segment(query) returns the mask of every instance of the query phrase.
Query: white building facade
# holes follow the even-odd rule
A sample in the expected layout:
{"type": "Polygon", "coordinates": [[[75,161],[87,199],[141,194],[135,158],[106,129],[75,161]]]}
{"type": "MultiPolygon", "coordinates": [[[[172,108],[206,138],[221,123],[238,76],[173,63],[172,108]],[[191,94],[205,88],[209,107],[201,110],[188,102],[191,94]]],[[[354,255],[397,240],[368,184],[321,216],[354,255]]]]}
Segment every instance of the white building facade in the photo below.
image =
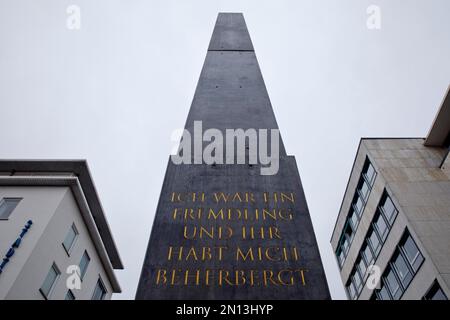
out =
{"type": "Polygon", "coordinates": [[[124,269],[122,264],[86,163],[82,160],[68,161],[0,160],[0,299],[65,299],[69,300],[80,299],[110,299],[112,294],[122,292],[113,269],[124,269]]]}

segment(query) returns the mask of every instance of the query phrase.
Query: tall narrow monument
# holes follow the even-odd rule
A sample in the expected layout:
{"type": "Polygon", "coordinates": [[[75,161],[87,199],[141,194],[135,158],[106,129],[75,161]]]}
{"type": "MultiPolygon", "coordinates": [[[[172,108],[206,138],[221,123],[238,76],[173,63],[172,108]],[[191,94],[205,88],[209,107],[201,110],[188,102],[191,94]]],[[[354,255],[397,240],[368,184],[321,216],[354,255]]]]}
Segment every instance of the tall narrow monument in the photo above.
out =
{"type": "MultiPolygon", "coordinates": [[[[247,138],[244,145],[245,162],[239,161],[239,144],[232,154],[224,154],[224,160],[211,163],[202,160],[195,141],[191,145],[193,154],[187,157],[193,161],[178,164],[169,159],[168,165],[136,295],[136,299],[330,299],[329,292],[295,158],[286,154],[281,138],[276,139],[270,133],[278,128],[243,15],[239,13],[219,13],[185,128],[193,139],[210,128],[225,135],[226,129],[241,129],[245,132],[267,132],[268,140],[278,143],[276,173],[262,173],[262,169],[268,166],[267,162],[259,161],[253,164],[249,159],[257,153],[247,138]]],[[[267,154],[273,154],[277,151],[270,142],[267,154]]],[[[202,141],[199,148],[208,144],[202,141]]]]}

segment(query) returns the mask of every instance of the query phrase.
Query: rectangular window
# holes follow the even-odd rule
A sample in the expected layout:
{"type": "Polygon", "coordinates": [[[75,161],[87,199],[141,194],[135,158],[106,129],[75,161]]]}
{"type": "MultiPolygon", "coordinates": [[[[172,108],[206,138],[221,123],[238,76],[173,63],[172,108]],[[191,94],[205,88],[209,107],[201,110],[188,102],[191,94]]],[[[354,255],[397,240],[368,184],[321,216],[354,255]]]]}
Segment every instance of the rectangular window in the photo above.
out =
{"type": "Polygon", "coordinates": [[[424,260],[423,256],[422,255],[414,241],[408,232],[407,232],[404,237],[400,244],[400,248],[405,255],[413,271],[416,272],[424,260]]]}
{"type": "Polygon", "coordinates": [[[367,265],[365,263],[364,259],[361,257],[360,257],[356,264],[360,274],[363,280],[364,280],[367,269],[367,265]]]}
{"type": "Polygon", "coordinates": [[[83,279],[88,267],[90,260],[90,258],[86,251],[85,251],[83,255],[79,265],[80,269],[80,273],[81,279],[83,279]]]}
{"type": "Polygon", "coordinates": [[[433,285],[431,287],[428,291],[423,298],[423,300],[448,300],[447,296],[445,294],[437,281],[434,281],[433,285]]]}
{"type": "MultiPolygon", "coordinates": [[[[342,267],[355,233],[356,231],[366,203],[370,194],[371,189],[373,185],[376,174],[376,172],[367,157],[356,189],[351,203],[349,212],[346,218],[344,228],[343,228],[336,254],[340,267],[342,267]]],[[[374,247],[377,251],[379,250],[378,245],[374,247]]]]}
{"type": "Polygon", "coordinates": [[[372,227],[369,231],[368,236],[369,237],[367,237],[369,241],[367,242],[370,244],[372,251],[373,252],[375,256],[377,256],[381,249],[381,244],[380,240],[377,235],[373,228],[372,227]]]}
{"type": "Polygon", "coordinates": [[[103,300],[105,297],[107,292],[100,278],[99,278],[96,285],[92,298],[92,300],[103,300]]]}
{"type": "Polygon", "coordinates": [[[384,215],[389,225],[392,225],[398,212],[391,199],[387,193],[383,196],[381,207],[384,215]]]}
{"type": "Polygon", "coordinates": [[[23,199],[21,198],[2,198],[0,201],[0,220],[7,220],[20,201],[23,199]]]}
{"type": "Polygon", "coordinates": [[[344,254],[341,248],[339,248],[336,254],[338,258],[339,266],[342,267],[344,260],[345,259],[344,254]]]}
{"type": "Polygon", "coordinates": [[[363,174],[366,180],[369,184],[371,186],[373,186],[375,180],[376,174],[376,172],[373,166],[368,159],[367,159],[363,169],[363,174]]]}
{"type": "Polygon", "coordinates": [[[351,300],[355,299],[356,295],[356,292],[354,288],[353,284],[351,280],[351,277],[350,280],[346,287],[347,289],[348,294],[351,300]]]}
{"type": "Polygon", "coordinates": [[[42,285],[40,289],[40,291],[44,296],[47,300],[48,299],[60,275],[60,272],[58,268],[55,263],[53,263],[42,285]]]}
{"type": "Polygon", "coordinates": [[[389,230],[388,226],[380,212],[378,210],[374,218],[373,223],[374,227],[378,233],[379,236],[381,241],[384,242],[387,236],[389,230]]]}
{"type": "Polygon", "coordinates": [[[398,300],[402,294],[402,288],[393,270],[389,269],[385,277],[385,280],[390,293],[394,300],[398,300]]]}
{"type": "Polygon", "coordinates": [[[392,264],[398,276],[401,283],[404,288],[407,288],[412,279],[413,275],[408,266],[407,263],[404,258],[400,253],[401,252],[397,252],[394,256],[393,259],[392,264]]]}
{"type": "Polygon", "coordinates": [[[391,300],[391,298],[387,289],[386,285],[383,282],[380,289],[377,293],[377,296],[379,300],[391,300]]]}
{"type": "Polygon", "coordinates": [[[74,224],[73,223],[69,230],[63,243],[63,246],[68,254],[70,253],[70,251],[72,248],[78,235],[78,232],[74,224]]]}
{"type": "Polygon", "coordinates": [[[374,259],[372,252],[369,245],[367,243],[363,246],[362,250],[362,254],[366,263],[367,266],[371,265],[374,259]]]}
{"type": "Polygon", "coordinates": [[[370,191],[369,186],[365,180],[363,179],[361,179],[358,189],[359,193],[365,203],[367,201],[370,191]]]}
{"type": "Polygon", "coordinates": [[[354,199],[353,204],[354,209],[358,215],[360,218],[362,214],[362,210],[364,205],[362,198],[357,194],[354,199]]]}
{"type": "Polygon", "coordinates": [[[65,297],[65,300],[75,300],[75,297],[72,291],[70,290],[68,290],[65,297]]]}
{"type": "Polygon", "coordinates": [[[356,268],[353,274],[352,279],[356,292],[359,293],[362,288],[362,280],[360,275],[357,269],[356,268]]]}
{"type": "Polygon", "coordinates": [[[358,222],[359,222],[357,214],[354,212],[353,207],[350,211],[349,216],[349,218],[348,218],[351,223],[353,229],[356,230],[357,226],[358,226],[358,222]]]}

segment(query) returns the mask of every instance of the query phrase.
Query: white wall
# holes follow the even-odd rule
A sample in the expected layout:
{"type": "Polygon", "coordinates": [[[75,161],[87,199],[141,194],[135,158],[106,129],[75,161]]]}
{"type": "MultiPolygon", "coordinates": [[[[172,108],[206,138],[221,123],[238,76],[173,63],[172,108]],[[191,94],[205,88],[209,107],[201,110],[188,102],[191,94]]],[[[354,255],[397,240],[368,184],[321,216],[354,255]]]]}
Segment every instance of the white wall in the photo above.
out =
{"type": "Polygon", "coordinates": [[[0,248],[5,254],[10,245],[18,236],[22,227],[29,219],[33,219],[33,225],[24,238],[20,247],[0,276],[0,299],[44,299],[39,290],[53,262],[58,266],[61,275],[50,295],[49,299],[64,299],[67,292],[66,281],[67,277],[66,270],[69,265],[78,265],[86,249],[91,259],[81,286],[81,290],[71,290],[77,299],[91,299],[99,275],[102,280],[108,293],[105,299],[110,299],[112,291],[111,285],[82,218],[75,200],[69,187],[0,187],[0,197],[24,197],[7,221],[0,221],[0,248]],[[76,225],[79,235],[69,255],[62,246],[63,242],[72,223],[76,225]]]}

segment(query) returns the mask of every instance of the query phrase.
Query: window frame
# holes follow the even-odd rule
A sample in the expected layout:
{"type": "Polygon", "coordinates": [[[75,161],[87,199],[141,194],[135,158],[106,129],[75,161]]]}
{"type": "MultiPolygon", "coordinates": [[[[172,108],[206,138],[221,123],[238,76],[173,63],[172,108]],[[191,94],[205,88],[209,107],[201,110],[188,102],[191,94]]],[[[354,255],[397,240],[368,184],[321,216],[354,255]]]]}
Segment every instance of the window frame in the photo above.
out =
{"type": "Polygon", "coordinates": [[[361,174],[360,172],[358,183],[351,202],[350,204],[350,208],[345,219],[345,223],[343,228],[339,239],[338,246],[335,252],[339,268],[342,269],[346,259],[352,243],[353,238],[357,231],[361,218],[371,194],[377,175],[375,168],[367,155],[366,156],[361,174]],[[365,182],[368,187],[368,191],[366,197],[363,197],[360,191],[360,185],[365,182]],[[372,178],[370,181],[367,177],[367,168],[372,167],[374,173],[372,178]],[[346,230],[348,223],[352,228],[352,233],[350,237],[346,236],[346,230]],[[360,209],[361,210],[357,210],[356,204],[360,198],[362,205],[360,209]],[[342,246],[345,240],[347,237],[348,245],[347,251],[342,246]],[[356,217],[356,222],[349,218],[353,213],[356,217]],[[343,252],[343,256],[342,260],[339,258],[338,253],[343,252]]]}
{"type": "Polygon", "coordinates": [[[61,276],[61,272],[55,262],[53,262],[44,279],[39,289],[39,291],[46,300],[50,300],[49,299],[54,291],[55,288],[58,281],[61,276]],[[56,275],[47,293],[44,291],[43,286],[45,282],[46,282],[51,270],[55,271],[56,275]]]}
{"type": "Polygon", "coordinates": [[[66,293],[64,301],[65,300],[76,300],[76,298],[72,290],[69,289],[66,293]],[[67,297],[71,297],[71,299],[67,299],[67,297]]]}
{"type": "MultiPolygon", "coordinates": [[[[413,237],[406,227],[405,230],[396,247],[381,277],[382,285],[386,285],[389,293],[392,300],[400,300],[409,287],[412,282],[419,271],[425,260],[425,258],[416,243],[413,237]],[[401,248],[409,237],[413,241],[423,259],[420,264],[416,270],[414,270],[407,257],[405,251],[401,248]],[[411,274],[411,278],[405,285],[401,280],[396,266],[394,263],[394,259],[400,254],[408,266],[407,267],[411,274]],[[389,283],[387,279],[389,272],[392,272],[394,277],[398,283],[400,287],[400,293],[398,297],[394,297],[394,294],[391,290],[389,283]]],[[[376,290],[378,296],[381,288],[376,290]]]]}
{"type": "Polygon", "coordinates": [[[384,301],[393,300],[392,296],[388,287],[386,283],[385,283],[383,278],[381,278],[380,281],[381,284],[380,289],[374,290],[376,295],[378,299],[379,300],[384,301]],[[389,299],[383,299],[381,293],[384,289],[389,299]]]}
{"type": "Polygon", "coordinates": [[[80,269],[80,279],[82,282],[87,272],[87,270],[90,264],[91,259],[86,249],[83,253],[82,257],[78,265],[80,269]],[[86,266],[83,270],[81,267],[81,263],[83,260],[84,256],[88,257],[87,258],[87,261],[86,266]]]}
{"type": "Polygon", "coordinates": [[[395,221],[399,211],[396,206],[392,198],[389,194],[385,188],[380,203],[378,206],[378,209],[382,214],[388,224],[389,227],[392,227],[395,221]],[[390,202],[391,202],[394,208],[395,213],[392,215],[391,219],[388,219],[386,212],[384,208],[384,206],[388,198],[390,202]]]}
{"type": "Polygon", "coordinates": [[[414,274],[416,274],[425,260],[425,258],[420,250],[420,249],[412,236],[408,230],[409,229],[406,229],[399,243],[398,247],[399,247],[401,252],[404,254],[406,261],[412,269],[414,274]],[[405,249],[405,245],[409,237],[417,250],[417,252],[415,256],[412,261],[410,261],[409,256],[406,250],[405,249]],[[422,260],[418,264],[416,269],[414,265],[419,256],[422,260]]]}
{"type": "Polygon", "coordinates": [[[68,232],[70,232],[72,230],[74,231],[75,235],[73,239],[69,248],[66,248],[65,241],[70,233],[66,233],[66,236],[63,242],[62,241],[62,245],[68,256],[71,254],[79,235],[78,229],[76,227],[75,223],[72,223],[72,224],[70,227],[68,232]]]}
{"type": "Polygon", "coordinates": [[[393,300],[399,300],[403,294],[405,290],[403,287],[401,282],[395,270],[389,262],[388,266],[385,271],[383,277],[387,288],[393,300]],[[393,290],[392,285],[388,277],[389,277],[390,272],[392,274],[393,278],[396,282],[397,286],[398,286],[396,291],[394,293],[393,290]],[[397,296],[398,293],[398,298],[397,296]]]}
{"type": "Polygon", "coordinates": [[[433,300],[437,301],[442,299],[431,299],[434,298],[429,295],[433,294],[434,297],[438,291],[441,291],[445,299],[443,300],[448,300],[448,298],[444,291],[440,285],[437,279],[435,279],[430,287],[427,291],[422,298],[422,300],[427,300],[431,301],[433,300]],[[434,293],[432,292],[435,291],[434,293]]]}
{"type": "Polygon", "coordinates": [[[98,300],[96,301],[106,300],[103,298],[105,298],[108,292],[108,291],[100,275],[99,275],[92,295],[91,300],[98,300]],[[100,299],[94,299],[96,292],[98,287],[101,287],[99,288],[103,289],[103,294],[100,299]]]}
{"type": "Polygon", "coordinates": [[[383,245],[388,236],[391,227],[388,223],[379,209],[379,207],[378,207],[372,221],[371,225],[373,226],[373,230],[375,231],[377,235],[379,240],[381,240],[381,242],[383,245]],[[378,225],[379,224],[375,223],[379,221],[379,219],[382,219],[386,227],[383,234],[381,234],[381,229],[380,231],[378,225]]]}
{"type": "Polygon", "coordinates": [[[6,214],[0,215],[0,221],[7,221],[15,210],[19,204],[23,199],[22,197],[2,197],[0,200],[0,208],[4,205],[8,206],[8,201],[14,201],[15,203],[13,207],[7,207],[6,214]]]}
{"type": "Polygon", "coordinates": [[[400,250],[396,250],[390,261],[391,266],[395,271],[400,282],[404,289],[406,290],[411,282],[415,274],[414,271],[409,264],[405,257],[400,250]],[[396,263],[395,263],[399,257],[402,259],[406,267],[409,274],[409,279],[406,284],[403,282],[401,277],[399,268],[398,268],[396,263]]]}
{"type": "Polygon", "coordinates": [[[362,172],[362,175],[368,184],[370,188],[371,190],[375,182],[377,176],[377,172],[375,169],[375,168],[367,155],[366,157],[365,164],[364,164],[362,172]],[[370,167],[372,167],[374,173],[371,179],[369,181],[369,178],[367,174],[369,166],[370,167]]]}

